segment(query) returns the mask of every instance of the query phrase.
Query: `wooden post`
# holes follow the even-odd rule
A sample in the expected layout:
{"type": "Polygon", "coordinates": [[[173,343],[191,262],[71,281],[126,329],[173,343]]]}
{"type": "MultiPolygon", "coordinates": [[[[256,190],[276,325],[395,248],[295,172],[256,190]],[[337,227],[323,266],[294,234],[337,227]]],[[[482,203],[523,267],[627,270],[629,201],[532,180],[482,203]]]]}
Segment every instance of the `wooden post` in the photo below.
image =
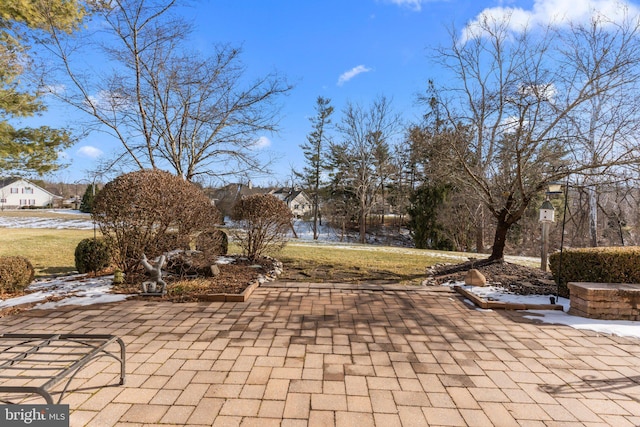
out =
{"type": "Polygon", "coordinates": [[[546,272],[547,271],[548,257],[548,250],[549,230],[551,222],[545,221],[540,222],[542,226],[541,245],[541,269],[546,272]]]}

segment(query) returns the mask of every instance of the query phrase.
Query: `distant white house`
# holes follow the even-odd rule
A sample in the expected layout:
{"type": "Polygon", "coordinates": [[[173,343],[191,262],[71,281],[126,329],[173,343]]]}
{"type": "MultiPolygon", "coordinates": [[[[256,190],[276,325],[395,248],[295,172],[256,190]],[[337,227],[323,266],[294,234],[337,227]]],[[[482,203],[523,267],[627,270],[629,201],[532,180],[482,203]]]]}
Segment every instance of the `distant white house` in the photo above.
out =
{"type": "Polygon", "coordinates": [[[62,197],[56,195],[44,189],[25,179],[19,178],[7,178],[5,179],[0,179],[0,209],[12,209],[38,207],[54,206],[62,197]]]}
{"type": "Polygon", "coordinates": [[[313,203],[303,190],[292,188],[284,188],[272,190],[268,193],[277,197],[281,200],[285,202],[291,211],[295,218],[300,218],[311,213],[313,208],[313,203]]]}

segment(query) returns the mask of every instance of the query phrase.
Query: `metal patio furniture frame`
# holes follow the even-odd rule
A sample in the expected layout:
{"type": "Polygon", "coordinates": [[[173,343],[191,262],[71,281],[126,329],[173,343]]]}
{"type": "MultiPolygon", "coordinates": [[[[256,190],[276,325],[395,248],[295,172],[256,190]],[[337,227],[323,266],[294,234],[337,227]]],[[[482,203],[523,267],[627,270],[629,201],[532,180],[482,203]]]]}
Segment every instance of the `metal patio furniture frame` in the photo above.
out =
{"type": "Polygon", "coordinates": [[[44,398],[49,405],[54,403],[50,390],[59,383],[68,378],[61,392],[57,404],[61,401],[71,382],[82,368],[92,361],[107,356],[120,362],[120,379],[119,384],[123,385],[125,381],[125,361],[126,355],[124,342],[120,338],[112,335],[70,334],[0,334],[0,393],[17,393],[38,394],[44,398]],[[107,347],[115,343],[119,344],[119,356],[115,350],[111,351],[107,347]],[[3,385],[3,383],[17,383],[16,385],[3,385]]]}

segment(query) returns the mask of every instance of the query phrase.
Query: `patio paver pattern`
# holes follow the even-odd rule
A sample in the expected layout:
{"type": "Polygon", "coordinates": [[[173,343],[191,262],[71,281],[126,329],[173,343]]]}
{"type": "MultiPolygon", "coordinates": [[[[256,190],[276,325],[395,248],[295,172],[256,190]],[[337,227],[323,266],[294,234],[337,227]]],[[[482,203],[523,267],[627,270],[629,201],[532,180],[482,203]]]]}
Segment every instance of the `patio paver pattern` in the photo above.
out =
{"type": "Polygon", "coordinates": [[[113,426],[169,425],[184,426],[352,426],[356,427],[441,426],[640,426],[640,340],[602,335],[565,326],[534,323],[517,312],[476,310],[447,289],[291,283],[275,283],[258,288],[246,303],[173,303],[139,300],[104,305],[44,311],[33,310],[0,319],[0,327],[3,332],[118,334],[127,345],[127,376],[125,386],[103,386],[117,384],[118,364],[107,359],[97,360],[82,370],[61,402],[71,405],[71,426],[113,426]]]}

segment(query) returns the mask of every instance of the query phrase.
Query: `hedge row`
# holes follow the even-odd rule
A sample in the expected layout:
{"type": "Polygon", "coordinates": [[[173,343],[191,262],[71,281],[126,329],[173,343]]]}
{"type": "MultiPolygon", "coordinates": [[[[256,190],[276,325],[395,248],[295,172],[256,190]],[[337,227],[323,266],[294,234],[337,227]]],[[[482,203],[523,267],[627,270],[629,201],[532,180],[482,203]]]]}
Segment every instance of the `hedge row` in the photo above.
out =
{"type": "Polygon", "coordinates": [[[561,274],[561,285],[566,286],[567,282],[627,283],[640,283],[640,247],[600,247],[596,248],[585,248],[564,250],[562,254],[562,269],[560,273],[560,252],[552,254],[549,259],[550,268],[557,283],[561,274]]]}

